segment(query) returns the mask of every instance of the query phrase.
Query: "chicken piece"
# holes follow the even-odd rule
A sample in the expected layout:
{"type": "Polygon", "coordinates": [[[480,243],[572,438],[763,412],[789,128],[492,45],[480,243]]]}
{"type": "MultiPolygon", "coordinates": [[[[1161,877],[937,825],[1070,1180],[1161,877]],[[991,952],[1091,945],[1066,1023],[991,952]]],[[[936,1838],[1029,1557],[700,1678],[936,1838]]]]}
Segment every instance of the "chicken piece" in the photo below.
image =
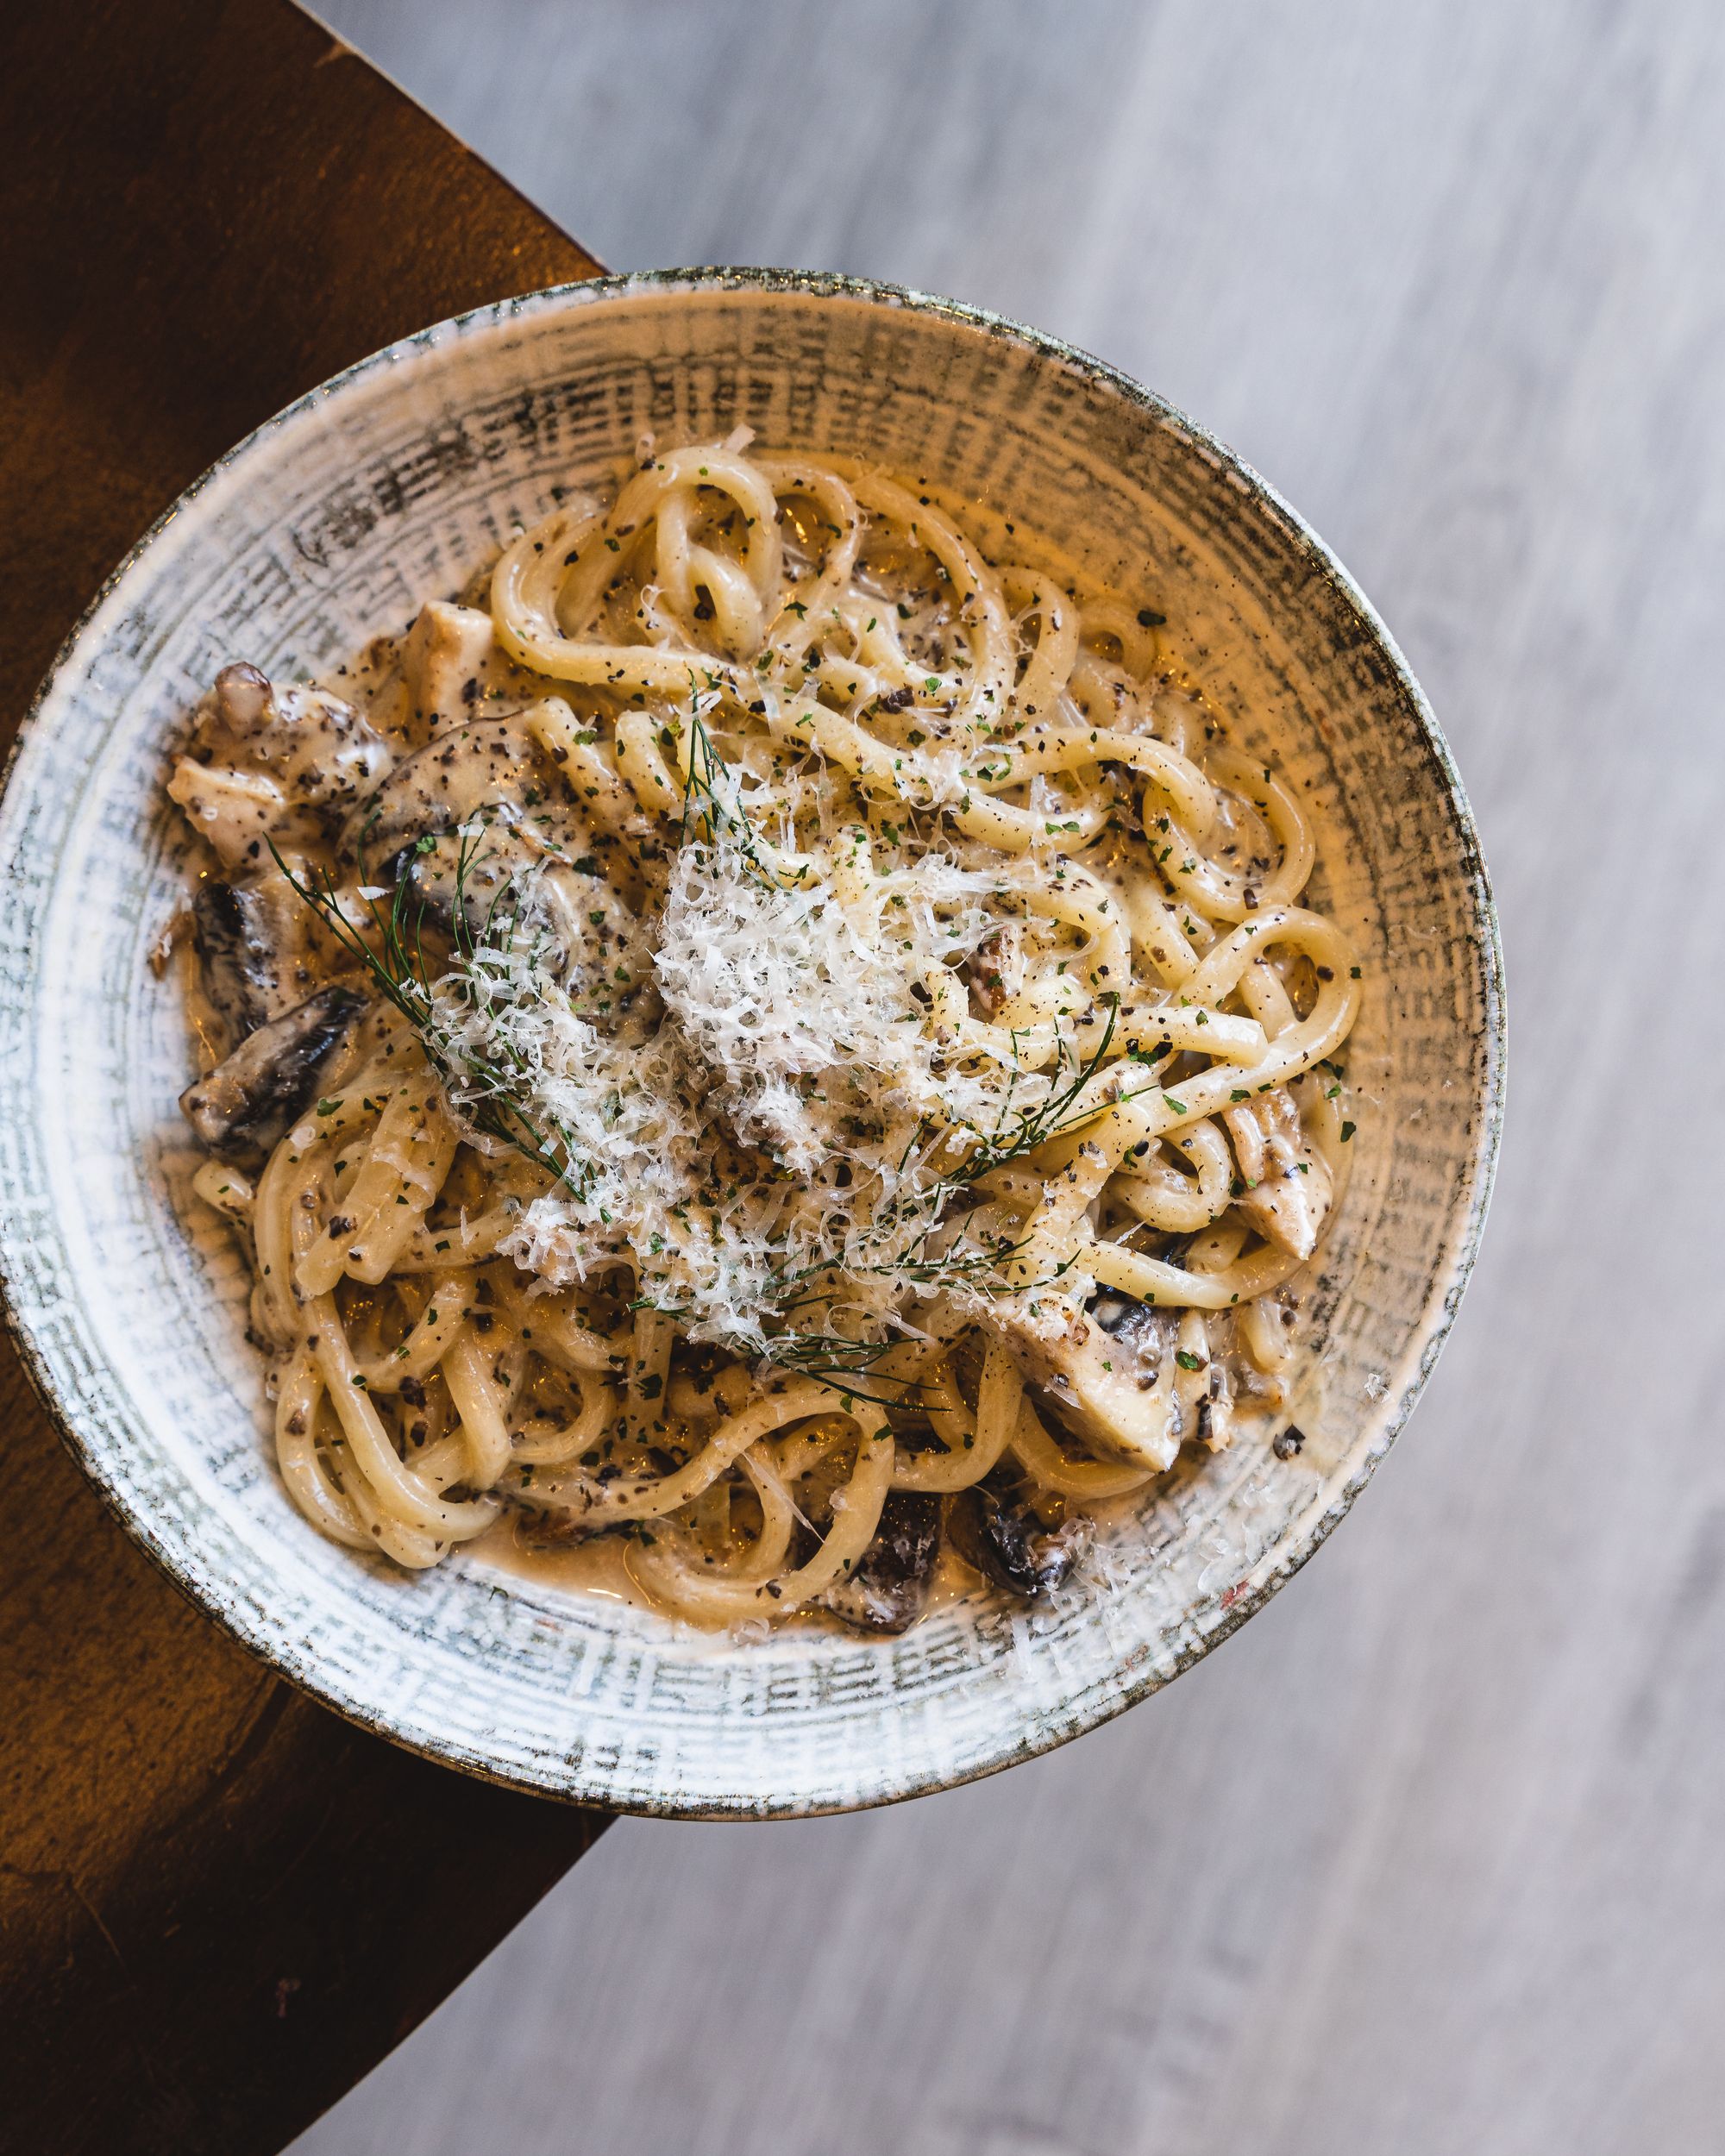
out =
{"type": "Polygon", "coordinates": [[[430,601],[423,606],[402,647],[401,661],[415,739],[442,731],[463,718],[473,717],[483,690],[485,671],[495,649],[490,614],[442,601],[430,601]]]}
{"type": "Polygon", "coordinates": [[[1063,1309],[1024,1313],[1005,1325],[1002,1336],[1028,1379],[1041,1390],[1055,1416],[1084,1441],[1120,1460],[1161,1471],[1172,1465],[1179,1449],[1173,1388],[1161,1376],[1163,1319],[1143,1305],[1109,1297],[1097,1307],[1106,1313],[1114,1301],[1123,1302],[1126,1314],[1113,1331],[1095,1317],[1063,1309]]]}
{"type": "Polygon", "coordinates": [[[325,691],[304,686],[274,686],[255,666],[241,661],[223,668],[199,707],[192,751],[178,764],[166,791],[230,868],[264,859],[267,841],[292,830],[304,810],[315,826],[324,829],[386,770],[392,758],[386,744],[353,706],[325,691]]]}
{"type": "Polygon", "coordinates": [[[393,760],[388,746],[353,705],[323,689],[304,684],[274,685],[257,668],[242,661],[223,668],[199,711],[199,740],[218,760],[270,773],[295,802],[342,809],[377,780],[393,760]]]}
{"type": "Polygon", "coordinates": [[[313,1098],[324,1067],[348,1037],[367,1000],[352,988],[334,985],[320,990],[295,1008],[253,1031],[227,1059],[181,1094],[179,1106],[201,1142],[213,1152],[228,1158],[255,1158],[268,1151],[313,1098]]]}
{"type": "Polygon", "coordinates": [[[845,1623],[859,1630],[880,1633],[901,1633],[915,1623],[926,1606],[941,1541],[941,1502],[936,1495],[897,1490],[888,1496],[875,1536],[850,1576],[827,1592],[825,1604],[845,1623]]]}
{"type": "Polygon", "coordinates": [[[1263,1237],[1302,1262],[1312,1257],[1333,1200],[1333,1187],[1328,1166],[1307,1141],[1295,1100],[1286,1087],[1278,1087],[1223,1112],[1245,1191],[1235,1200],[1243,1216],[1263,1237]]]}
{"type": "Polygon", "coordinates": [[[264,856],[267,840],[287,824],[292,812],[280,787],[267,774],[200,763],[189,756],[179,761],[167,787],[168,795],[182,810],[194,830],[208,841],[227,868],[238,869],[264,856]]]}

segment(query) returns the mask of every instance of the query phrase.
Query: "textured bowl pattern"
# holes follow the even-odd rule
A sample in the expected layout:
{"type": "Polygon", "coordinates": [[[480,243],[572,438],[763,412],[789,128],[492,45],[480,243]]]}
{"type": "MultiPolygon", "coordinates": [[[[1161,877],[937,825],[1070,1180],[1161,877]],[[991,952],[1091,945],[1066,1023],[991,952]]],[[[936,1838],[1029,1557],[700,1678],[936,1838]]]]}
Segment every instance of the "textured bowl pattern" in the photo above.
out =
{"type": "Polygon", "coordinates": [[[457,1764],[535,1789],[638,1811],[768,1816],[863,1805],[950,1784],[1050,1748],[1167,1682],[1245,1620],[1329,1533],[1407,1417],[1453,1313],[1482,1225],[1502,1100],[1502,989],[1490,899],[1470,818],[1446,748],[1394,645],[1339,565],[1263,483],[1181,416],[1100,365],[1022,329],[940,303],[834,279],[712,272],[575,286],[444,323],[361,364],[273,420],[200,481],[134,553],[68,645],[21,743],[0,814],[0,1269],[20,1344],[78,1457],[135,1537],[239,1639],[354,1720],[457,1764]],[[1028,1613],[980,1591],[892,1641],[810,1629],[737,1645],[465,1557],[411,1577],[326,1543],[298,1516],[276,1477],[235,1249],[185,1198],[192,1157],[175,1106],[189,1053],[179,990],[146,962],[182,890],[182,844],[160,793],[166,756],[216,667],[236,655],[289,675],[317,671],[461,581],[563,484],[611,476],[645,429],[665,442],[721,435],[742,422],[766,441],[862,454],[997,508],[1170,617],[1172,646],[1249,747],[1264,747],[1307,790],[1320,830],[1318,893],[1359,943],[1367,996],[1348,1060],[1360,1101],[1352,1183],[1304,1313],[1314,1363],[1294,1411],[1309,1442],[1286,1462],[1251,1444],[1180,1474],[1156,1505],[1110,1520],[1098,1557],[1051,1607],[1028,1613]]]}

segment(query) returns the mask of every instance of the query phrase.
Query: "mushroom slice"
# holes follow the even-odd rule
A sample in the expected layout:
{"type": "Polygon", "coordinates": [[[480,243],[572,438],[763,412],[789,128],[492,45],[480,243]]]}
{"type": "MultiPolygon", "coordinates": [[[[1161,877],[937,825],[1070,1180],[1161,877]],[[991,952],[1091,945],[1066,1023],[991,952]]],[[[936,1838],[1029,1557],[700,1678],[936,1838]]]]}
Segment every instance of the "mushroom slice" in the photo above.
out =
{"type": "Polygon", "coordinates": [[[342,836],[342,850],[351,859],[364,859],[368,874],[398,854],[405,842],[465,826],[481,810],[494,810],[499,823],[519,823],[540,801],[560,799],[563,791],[553,762],[535,735],[518,717],[467,721],[454,732],[436,738],[398,763],[354,809],[342,836]]]}
{"type": "Polygon", "coordinates": [[[926,1606],[940,1544],[940,1499],[932,1495],[899,1490],[888,1496],[875,1538],[849,1576],[827,1591],[825,1605],[845,1623],[862,1631],[881,1633],[902,1633],[918,1620],[926,1606]]]}
{"type": "Polygon", "coordinates": [[[326,691],[304,686],[276,687],[257,667],[242,661],[223,668],[198,710],[194,752],[179,761],[167,792],[230,868],[260,859],[264,840],[297,823],[306,810],[324,827],[388,768],[391,749],[353,706],[326,691]]]}
{"type": "Polygon", "coordinates": [[[1001,922],[972,955],[966,969],[975,998],[985,1016],[993,1019],[1023,994],[1028,979],[1024,928],[1022,922],[1013,919],[1001,922]]]}
{"type": "Polygon", "coordinates": [[[1035,1599],[1061,1586],[1088,1545],[1091,1532],[1088,1521],[1076,1514],[1051,1530],[992,1476],[955,1498],[949,1516],[949,1527],[955,1547],[966,1560],[991,1581],[1023,1599],[1035,1599]]]}
{"type": "Polygon", "coordinates": [[[212,1151],[225,1157],[254,1156],[269,1150],[313,1097],[325,1064],[347,1038],[367,1000],[354,989],[333,984],[320,990],[295,1008],[253,1031],[228,1058],[181,1094],[180,1106],[199,1139],[212,1151]]]}
{"type": "MultiPolygon", "coordinates": [[[[1019,1316],[1002,1326],[1003,1338],[1030,1381],[1039,1388],[1054,1414],[1081,1438],[1118,1459],[1162,1472],[1172,1465],[1179,1450],[1173,1388],[1161,1378],[1160,1325],[1141,1304],[1130,1304],[1127,1310],[1144,1313],[1132,1321],[1135,1330],[1119,1338],[1099,1319],[1067,1309],[1019,1316]]],[[[1098,1307],[1106,1311],[1120,1298],[1110,1298],[1098,1307]]]]}
{"type": "Polygon", "coordinates": [[[448,833],[410,852],[404,874],[411,895],[405,916],[411,936],[423,928],[469,946],[518,928],[535,934],[543,969],[577,996],[633,987],[650,969],[650,953],[643,946],[640,919],[601,878],[543,856],[512,827],[499,825],[472,844],[448,833]],[[511,893],[511,879],[529,869],[537,872],[511,893]]]}
{"type": "Polygon", "coordinates": [[[279,686],[248,661],[223,667],[198,709],[196,740],[216,764],[269,772],[280,779],[286,794],[296,802],[329,807],[349,801],[379,777],[392,759],[390,749],[353,705],[323,688],[301,684],[279,686]]]}
{"type": "Polygon", "coordinates": [[[405,863],[398,873],[408,891],[404,916],[411,935],[428,929],[452,942],[474,944],[485,937],[511,875],[542,858],[507,826],[499,824],[471,843],[451,832],[424,839],[397,858],[405,863]]]}
{"type": "Polygon", "coordinates": [[[494,652],[492,623],[489,613],[442,601],[430,601],[423,606],[404,643],[401,661],[413,719],[435,734],[471,714],[482,692],[484,672],[494,652]]]}
{"type": "Polygon", "coordinates": [[[1286,1087],[1279,1087],[1224,1112],[1245,1191],[1235,1201],[1240,1213],[1258,1232],[1288,1254],[1304,1262],[1313,1255],[1333,1200],[1333,1187],[1328,1165],[1308,1142],[1294,1099],[1286,1087]]]}
{"type": "Polygon", "coordinates": [[[219,670],[204,708],[204,717],[216,718],[235,738],[247,738],[266,728],[273,715],[273,691],[270,679],[254,664],[237,661],[219,670]]]}
{"type": "Polygon", "coordinates": [[[266,890],[256,885],[209,877],[199,884],[190,906],[193,937],[204,993],[234,1042],[242,1041],[292,1005],[295,992],[285,983],[295,966],[291,938],[284,937],[279,910],[266,890]]]}
{"type": "MultiPolygon", "coordinates": [[[[1114,1290],[1103,1290],[1092,1300],[1087,1313],[1114,1344],[1106,1357],[1119,1368],[1125,1367],[1142,1391],[1153,1389],[1160,1377],[1164,1362],[1175,1350],[1177,1320],[1173,1312],[1152,1307],[1150,1304],[1114,1290]]],[[[1176,1243],[1164,1254],[1169,1263],[1178,1263],[1184,1243],[1176,1243]]]]}

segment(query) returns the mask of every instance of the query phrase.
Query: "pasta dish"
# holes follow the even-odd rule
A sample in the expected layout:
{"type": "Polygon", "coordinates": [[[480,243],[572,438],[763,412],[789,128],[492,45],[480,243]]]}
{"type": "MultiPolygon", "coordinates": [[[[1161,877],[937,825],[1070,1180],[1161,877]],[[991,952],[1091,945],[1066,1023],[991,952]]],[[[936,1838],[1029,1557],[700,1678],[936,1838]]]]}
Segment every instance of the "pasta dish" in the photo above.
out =
{"type": "Polygon", "coordinates": [[[194,952],[202,1064],[181,1105],[206,1156],[194,1188],[238,1226],[254,1262],[251,1333],[267,1361],[281,1476],[300,1510],[333,1540],[421,1569],[502,1524],[532,1551],[612,1538],[641,1595],[682,1618],[725,1627],[819,1610],[866,1630],[901,1631],[925,1610],[944,1549],[1011,1593],[1047,1595],[1082,1557],[1095,1507],[1156,1489],[1183,1451],[1302,1442],[1289,1420],[1302,1280],[1334,1208],[1350,1138],[1339,1056],[1359,1006],[1360,968],[1336,924],[1302,899],[1315,863],[1310,819],[1274,767],[1238,748],[1176,661],[1178,632],[1139,594],[1099,591],[1013,531],[856,461],[759,451],[742,429],[725,442],[641,450],[608,503],[568,492],[457,599],[437,599],[322,684],[279,682],[242,659],[216,675],[167,787],[201,844],[196,887],[171,937],[194,952]]]}

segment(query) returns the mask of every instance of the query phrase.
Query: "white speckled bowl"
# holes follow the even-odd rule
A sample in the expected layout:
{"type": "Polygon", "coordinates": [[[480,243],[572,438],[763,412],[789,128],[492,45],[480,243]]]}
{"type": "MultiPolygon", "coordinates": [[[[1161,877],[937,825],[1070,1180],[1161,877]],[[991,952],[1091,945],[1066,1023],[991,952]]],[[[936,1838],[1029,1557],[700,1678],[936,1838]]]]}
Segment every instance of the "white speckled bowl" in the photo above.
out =
{"type": "Polygon", "coordinates": [[[273,419],[210,472],[140,543],[68,643],[22,737],[0,813],[0,1269],[18,1342],[72,1448],[133,1536],[238,1639],[348,1716],[411,1747],[520,1786],[641,1812],[762,1816],[864,1806],[977,1777],[1076,1735],[1169,1681],[1255,1611],[1334,1527],[1408,1416],[1454,1313],[1482,1226],[1500,1117],[1503,1043],[1500,955],[1474,828],[1446,749],[1395,646],[1346,573],[1287,506],[1216,442],[1119,373],[1033,333],[942,302],[828,278],[716,271],[609,280],[535,296],[436,326],[358,365],[273,419]],[[745,421],[767,442],[856,452],[1002,507],[1168,613],[1173,645],[1235,725],[1311,787],[1320,829],[1320,893],[1359,939],[1367,996],[1348,1061],[1362,1099],[1354,1178],[1307,1308],[1321,1358],[1295,1410],[1310,1442],[1286,1463],[1250,1445],[1180,1475],[1157,1504],[1112,1525],[1106,1553],[1052,1608],[1026,1613],[980,1591],[895,1640],[797,1630],[747,1646],[699,1638],[631,1607],[564,1595],[472,1556],[409,1576],[325,1542],[298,1515],[276,1478],[234,1248],[183,1202],[191,1153],[174,1105],[188,1062],[178,992],[153,980],[145,956],[181,893],[174,828],[159,790],[166,747],[217,666],[236,655],[289,674],[315,671],[463,580],[560,483],[606,473],[649,427],[664,442],[720,435],[745,421]]]}

